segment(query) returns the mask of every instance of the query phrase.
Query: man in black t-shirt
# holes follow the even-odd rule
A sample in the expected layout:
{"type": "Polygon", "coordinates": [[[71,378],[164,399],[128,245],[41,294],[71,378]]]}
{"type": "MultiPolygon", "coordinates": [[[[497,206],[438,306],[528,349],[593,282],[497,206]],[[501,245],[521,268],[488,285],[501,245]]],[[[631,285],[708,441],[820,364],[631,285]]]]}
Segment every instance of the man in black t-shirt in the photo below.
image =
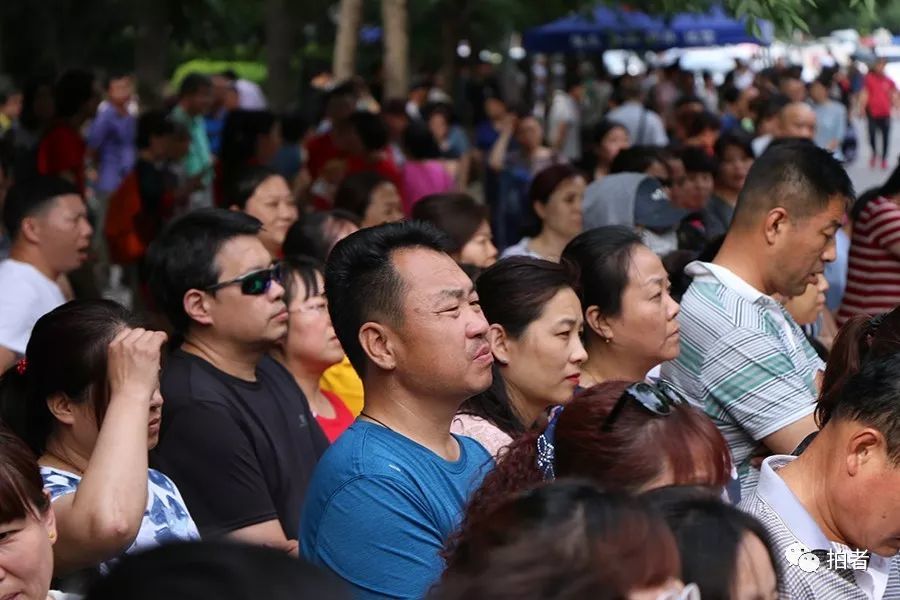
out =
{"type": "Polygon", "coordinates": [[[329,443],[310,412],[306,399],[290,374],[266,354],[271,345],[286,334],[288,316],[278,268],[273,268],[269,254],[257,237],[261,223],[245,213],[215,209],[197,210],[171,223],[151,246],[148,255],[150,285],[156,301],[166,313],[181,344],[168,357],[160,378],[165,404],[159,444],[151,456],[152,465],[171,477],[177,484],[203,537],[226,536],[237,540],[274,547],[296,555],[300,513],[311,472],[329,443]]]}

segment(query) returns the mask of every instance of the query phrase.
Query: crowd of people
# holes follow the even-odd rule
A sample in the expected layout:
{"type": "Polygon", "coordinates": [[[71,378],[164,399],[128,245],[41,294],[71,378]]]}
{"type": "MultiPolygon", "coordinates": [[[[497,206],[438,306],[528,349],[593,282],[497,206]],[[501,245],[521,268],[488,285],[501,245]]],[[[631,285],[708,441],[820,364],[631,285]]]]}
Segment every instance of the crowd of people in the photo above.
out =
{"type": "Polygon", "coordinates": [[[405,97],[378,101],[361,78],[330,85],[317,122],[244,104],[235,74],[187,74],[166,107],[141,107],[128,74],[110,74],[102,90],[91,70],[26,83],[19,102],[0,100],[0,165],[3,224],[0,282],[0,599],[133,598],[469,598],[657,600],[815,598],[900,599],[900,166],[878,187],[857,195],[844,167],[856,155],[852,115],[867,114],[874,170],[888,168],[890,116],[900,98],[880,61],[866,74],[831,68],[806,85],[795,68],[779,64],[755,74],[740,63],[719,88],[674,65],[643,76],[569,73],[542,113],[506,98],[488,75],[457,99],[423,77],[405,97]]]}

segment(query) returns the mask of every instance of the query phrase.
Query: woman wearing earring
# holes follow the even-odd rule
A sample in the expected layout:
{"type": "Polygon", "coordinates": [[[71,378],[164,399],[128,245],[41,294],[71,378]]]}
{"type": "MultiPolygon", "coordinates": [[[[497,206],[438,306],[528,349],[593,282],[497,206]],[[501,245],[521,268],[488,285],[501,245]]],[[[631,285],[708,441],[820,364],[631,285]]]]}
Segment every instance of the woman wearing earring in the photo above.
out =
{"type": "Polygon", "coordinates": [[[585,314],[585,336],[588,358],[582,368],[582,386],[586,387],[611,380],[642,381],[659,364],[677,357],[680,350],[679,326],[676,319],[680,306],[671,296],[668,275],[660,260],[631,229],[619,226],[598,227],[582,233],[569,243],[563,253],[563,260],[580,271],[581,299],[585,314]]]}

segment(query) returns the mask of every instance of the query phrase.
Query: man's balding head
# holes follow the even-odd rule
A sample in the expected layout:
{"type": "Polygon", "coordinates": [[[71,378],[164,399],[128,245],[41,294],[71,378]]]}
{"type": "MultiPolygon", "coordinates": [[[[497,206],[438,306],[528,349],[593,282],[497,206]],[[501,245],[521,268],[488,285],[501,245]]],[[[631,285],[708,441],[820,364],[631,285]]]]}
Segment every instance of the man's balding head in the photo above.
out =
{"type": "Polygon", "coordinates": [[[776,138],[794,138],[813,139],[816,128],[816,115],[810,106],[804,102],[791,102],[783,107],[779,113],[777,124],[776,138]]]}

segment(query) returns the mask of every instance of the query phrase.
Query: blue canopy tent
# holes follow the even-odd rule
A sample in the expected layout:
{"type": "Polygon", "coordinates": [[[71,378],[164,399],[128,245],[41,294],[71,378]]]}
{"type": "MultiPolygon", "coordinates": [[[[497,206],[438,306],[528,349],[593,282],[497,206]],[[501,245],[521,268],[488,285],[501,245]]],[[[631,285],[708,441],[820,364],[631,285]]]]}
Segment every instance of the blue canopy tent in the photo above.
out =
{"type": "Polygon", "coordinates": [[[748,32],[745,19],[735,19],[729,16],[718,6],[703,14],[682,13],[669,18],[651,16],[641,12],[601,6],[594,9],[591,16],[571,15],[525,32],[523,39],[523,47],[530,52],[557,53],[591,52],[612,49],[639,50],[664,50],[669,48],[726,45],[744,43],[770,44],[773,38],[773,28],[770,22],[759,21],[761,36],[757,37],[748,32]]]}

